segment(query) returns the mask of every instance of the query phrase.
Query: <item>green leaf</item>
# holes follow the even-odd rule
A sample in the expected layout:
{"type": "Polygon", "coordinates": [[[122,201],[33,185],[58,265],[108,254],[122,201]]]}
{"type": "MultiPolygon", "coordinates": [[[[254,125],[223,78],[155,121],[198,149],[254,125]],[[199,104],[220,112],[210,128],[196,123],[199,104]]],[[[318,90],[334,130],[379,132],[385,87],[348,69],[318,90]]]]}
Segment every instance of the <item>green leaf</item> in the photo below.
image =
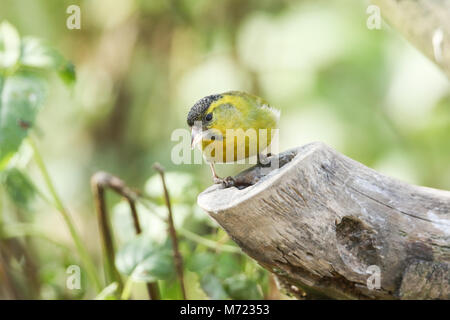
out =
{"type": "Polygon", "coordinates": [[[37,192],[34,186],[26,175],[21,171],[15,168],[12,168],[7,170],[2,173],[2,183],[5,187],[6,192],[12,201],[18,206],[26,209],[35,196],[37,192]]]}
{"type": "Polygon", "coordinates": [[[36,68],[48,71],[56,71],[64,82],[67,84],[71,84],[75,82],[75,68],[73,64],[65,59],[59,52],[48,45],[43,41],[39,39],[31,37],[27,37],[23,39],[21,52],[20,63],[22,66],[36,68]]]}
{"type": "Polygon", "coordinates": [[[25,37],[22,42],[21,53],[20,61],[21,65],[30,67],[46,69],[50,69],[60,65],[64,60],[62,56],[55,50],[45,44],[45,42],[39,39],[30,37],[25,37]]]}
{"type": "Polygon", "coordinates": [[[224,285],[226,290],[230,296],[234,299],[239,300],[259,300],[263,298],[261,291],[258,287],[258,283],[254,280],[247,278],[245,275],[241,274],[229,278],[224,281],[224,285]]]}
{"type": "Polygon", "coordinates": [[[187,261],[187,268],[191,271],[193,271],[201,275],[207,273],[211,272],[214,268],[216,264],[217,259],[216,255],[209,252],[199,252],[201,253],[196,253],[190,256],[187,261]]]}
{"type": "Polygon", "coordinates": [[[5,21],[0,24],[0,68],[7,69],[15,66],[20,56],[20,37],[16,29],[12,25],[5,21]]]}
{"type": "MultiPolygon", "coordinates": [[[[136,236],[134,223],[132,218],[128,201],[122,201],[115,205],[112,211],[113,216],[112,223],[119,243],[123,244],[135,238],[136,236]]],[[[156,216],[146,207],[139,203],[137,203],[136,207],[140,224],[145,235],[158,242],[162,242],[167,239],[167,224],[161,219],[156,216]]],[[[155,207],[155,211],[162,216],[166,214],[167,208],[155,207]]]]}
{"type": "Polygon", "coordinates": [[[68,61],[61,66],[58,71],[58,74],[62,80],[67,84],[65,85],[72,85],[75,83],[76,79],[76,75],[75,68],[74,64],[69,61],[68,61]]]}
{"type": "Polygon", "coordinates": [[[187,296],[192,300],[205,300],[209,299],[209,298],[202,288],[201,289],[200,279],[197,273],[188,271],[187,270],[184,274],[184,278],[186,291],[187,296]]]}
{"type": "Polygon", "coordinates": [[[116,265],[118,270],[124,274],[132,277],[134,281],[147,282],[153,282],[157,280],[163,280],[171,278],[174,274],[174,264],[172,255],[171,246],[167,243],[162,245],[144,236],[140,236],[132,240],[123,246],[118,252],[116,258],[116,265]]]}
{"type": "Polygon", "coordinates": [[[232,276],[240,272],[241,270],[241,266],[237,260],[235,255],[227,253],[222,253],[217,259],[216,257],[217,264],[216,271],[216,275],[221,278],[227,278],[232,276]]]}
{"type": "Polygon", "coordinates": [[[229,297],[224,288],[220,279],[214,275],[212,274],[207,274],[202,277],[201,278],[201,287],[210,298],[216,300],[222,300],[229,299],[229,297]]]}
{"type": "Polygon", "coordinates": [[[28,135],[28,129],[33,126],[37,113],[45,98],[45,85],[41,78],[28,73],[21,73],[6,78],[0,79],[0,170],[2,170],[6,164],[8,159],[18,150],[23,140],[28,135]]]}
{"type": "MultiPolygon", "coordinates": [[[[188,202],[192,201],[192,199],[195,199],[200,190],[199,189],[195,182],[194,176],[190,174],[182,172],[167,172],[165,176],[167,187],[170,192],[170,196],[173,203],[188,202]]],[[[163,199],[163,188],[161,180],[159,174],[155,174],[148,179],[145,186],[145,190],[148,195],[157,198],[163,199]]]]}

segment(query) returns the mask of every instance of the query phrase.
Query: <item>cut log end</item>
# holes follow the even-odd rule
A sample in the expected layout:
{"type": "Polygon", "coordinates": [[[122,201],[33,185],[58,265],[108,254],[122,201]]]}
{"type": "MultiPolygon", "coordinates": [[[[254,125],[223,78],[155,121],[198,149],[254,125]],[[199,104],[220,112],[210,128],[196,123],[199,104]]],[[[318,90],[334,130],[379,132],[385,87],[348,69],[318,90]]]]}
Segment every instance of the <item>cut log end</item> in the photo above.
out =
{"type": "Polygon", "coordinates": [[[255,166],[234,177],[251,182],[248,187],[240,189],[233,187],[224,189],[217,185],[212,186],[199,195],[198,204],[225,229],[230,236],[245,252],[278,277],[283,286],[295,296],[311,298],[372,299],[386,299],[411,298],[434,299],[450,298],[448,266],[450,262],[450,192],[411,185],[380,174],[340,154],[322,143],[312,143],[271,157],[272,162],[279,160],[279,168],[255,166]],[[425,283],[415,280],[421,275],[425,283]]]}

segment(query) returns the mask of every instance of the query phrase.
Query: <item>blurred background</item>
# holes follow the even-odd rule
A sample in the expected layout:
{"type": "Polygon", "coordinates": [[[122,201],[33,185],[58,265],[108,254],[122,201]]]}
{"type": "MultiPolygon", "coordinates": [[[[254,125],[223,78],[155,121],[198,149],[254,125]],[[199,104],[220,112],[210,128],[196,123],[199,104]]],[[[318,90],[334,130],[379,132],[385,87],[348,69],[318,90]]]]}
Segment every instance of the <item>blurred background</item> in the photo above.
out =
{"type": "MultiPolygon", "coordinates": [[[[212,183],[208,165],[175,165],[171,160],[171,149],[177,142],[171,140],[171,133],[178,128],[187,128],[186,115],[192,105],[204,96],[229,90],[243,90],[259,95],[281,110],[280,151],[314,141],[322,141],[348,156],[378,171],[410,183],[450,190],[450,94],[448,79],[436,66],[410,45],[394,30],[383,24],[379,31],[366,28],[368,1],[230,0],[221,1],[199,0],[90,0],[82,1],[2,0],[0,4],[0,21],[7,20],[22,34],[43,38],[75,64],[78,81],[69,89],[56,77],[52,78],[48,97],[36,123],[37,144],[60,196],[70,212],[86,246],[101,271],[101,251],[93,201],[89,182],[92,174],[101,169],[121,177],[129,185],[145,191],[157,200],[153,204],[155,211],[166,215],[160,181],[152,168],[153,162],[159,161],[166,169],[169,191],[173,199],[175,224],[205,239],[235,248],[224,232],[196,206],[196,195],[212,183]],[[67,7],[75,3],[81,7],[81,30],[66,29],[67,7]]],[[[24,265],[21,256],[9,259],[7,266],[13,282],[8,290],[0,288],[1,298],[90,299],[98,295],[85,278],[81,290],[68,290],[65,285],[67,266],[80,263],[73,251],[73,243],[62,220],[49,205],[37,198],[21,209],[4,195],[1,202],[4,225],[20,222],[32,226],[41,236],[26,238],[32,250],[32,279],[23,279],[24,265]],[[30,281],[34,282],[34,291],[28,290],[30,281]]],[[[240,254],[205,245],[191,238],[182,240],[181,249],[185,260],[186,278],[189,298],[247,299],[256,298],[287,298],[274,289],[273,280],[255,262],[240,254]]],[[[117,196],[107,194],[118,247],[132,238],[126,204],[117,196]]],[[[164,224],[140,206],[139,211],[145,232],[150,237],[161,239],[167,237],[164,224]]],[[[181,298],[178,283],[174,280],[159,282],[163,299],[181,298]]],[[[32,160],[26,167],[31,180],[39,187],[44,183],[32,160]]],[[[219,175],[235,174],[244,167],[235,165],[218,165],[219,175]]],[[[136,283],[132,292],[133,298],[146,298],[145,285],[136,283]]],[[[27,150],[25,146],[21,152],[26,159],[27,150]]]]}

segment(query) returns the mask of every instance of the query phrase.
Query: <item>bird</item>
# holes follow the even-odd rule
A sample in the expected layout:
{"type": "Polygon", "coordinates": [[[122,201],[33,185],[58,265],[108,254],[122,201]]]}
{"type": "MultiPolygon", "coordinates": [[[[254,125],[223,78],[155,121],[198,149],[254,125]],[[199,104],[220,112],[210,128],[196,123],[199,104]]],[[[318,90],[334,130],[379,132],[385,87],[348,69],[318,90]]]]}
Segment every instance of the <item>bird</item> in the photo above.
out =
{"type": "Polygon", "coordinates": [[[271,106],[263,99],[255,95],[240,91],[228,91],[223,93],[209,95],[198,100],[191,108],[187,116],[187,123],[191,130],[191,148],[199,147],[210,166],[214,183],[229,186],[233,185],[235,181],[231,177],[221,178],[217,175],[214,164],[240,161],[257,155],[258,163],[266,163],[270,153],[264,154],[273,141],[274,134],[278,128],[280,114],[279,110],[271,106]]]}

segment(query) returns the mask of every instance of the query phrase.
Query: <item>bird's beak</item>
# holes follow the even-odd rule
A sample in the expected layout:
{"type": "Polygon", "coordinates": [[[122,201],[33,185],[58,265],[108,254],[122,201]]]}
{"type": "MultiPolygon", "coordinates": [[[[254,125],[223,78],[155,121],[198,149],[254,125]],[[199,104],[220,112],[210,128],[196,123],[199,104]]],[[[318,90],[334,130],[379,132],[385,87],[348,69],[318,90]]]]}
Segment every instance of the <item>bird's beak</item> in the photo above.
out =
{"type": "Polygon", "coordinates": [[[193,126],[191,130],[191,149],[194,149],[196,146],[202,139],[203,134],[202,129],[201,127],[193,126]]]}

